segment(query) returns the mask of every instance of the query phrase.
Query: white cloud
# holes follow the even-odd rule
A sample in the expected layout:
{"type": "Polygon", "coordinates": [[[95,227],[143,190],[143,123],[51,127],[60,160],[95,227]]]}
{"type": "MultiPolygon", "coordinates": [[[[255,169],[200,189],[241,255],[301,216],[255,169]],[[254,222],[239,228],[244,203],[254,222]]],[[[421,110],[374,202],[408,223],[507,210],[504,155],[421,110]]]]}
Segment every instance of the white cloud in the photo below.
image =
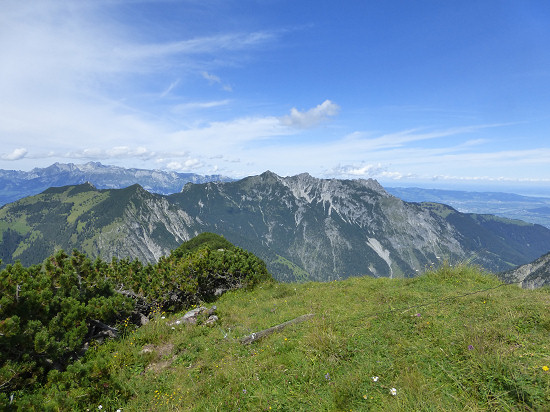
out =
{"type": "MultiPolygon", "coordinates": [[[[160,153],[151,151],[144,147],[117,146],[108,149],[98,148],[86,148],[78,150],[62,152],[50,151],[46,153],[33,153],[28,155],[27,158],[38,159],[43,159],[47,158],[72,160],[73,159],[98,160],[96,161],[114,159],[133,159],[150,160],[160,155],[160,153]]],[[[173,156],[178,156],[174,152],[173,156]]]]}
{"type": "Polygon", "coordinates": [[[517,183],[550,183],[550,178],[519,178],[500,176],[495,177],[493,176],[461,176],[439,175],[431,176],[431,180],[437,181],[438,180],[449,181],[472,182],[494,182],[517,183]]]}
{"type": "Polygon", "coordinates": [[[188,159],[182,162],[178,161],[173,161],[166,164],[166,169],[182,172],[189,171],[203,167],[204,165],[199,159],[194,158],[188,159]]]}
{"type": "Polygon", "coordinates": [[[23,148],[16,148],[18,149],[14,149],[11,153],[1,155],[0,158],[3,160],[8,160],[10,161],[19,160],[25,157],[28,153],[27,149],[23,148]]]}
{"type": "Polygon", "coordinates": [[[329,100],[325,100],[324,102],[309,110],[305,111],[301,111],[292,107],[290,115],[281,118],[281,123],[286,126],[301,128],[308,128],[316,126],[329,117],[335,116],[339,112],[340,108],[338,105],[329,100]]]}
{"type": "Polygon", "coordinates": [[[154,156],[156,154],[149,152],[145,147],[139,147],[133,148],[126,146],[118,146],[106,151],[107,156],[114,158],[137,158],[144,157],[149,158],[154,156]]]}
{"type": "Polygon", "coordinates": [[[363,164],[355,165],[337,166],[330,170],[327,174],[331,176],[353,178],[375,178],[373,179],[381,178],[395,180],[399,180],[416,177],[412,174],[406,174],[396,171],[389,171],[387,166],[384,166],[380,163],[376,164],[363,164]]]}

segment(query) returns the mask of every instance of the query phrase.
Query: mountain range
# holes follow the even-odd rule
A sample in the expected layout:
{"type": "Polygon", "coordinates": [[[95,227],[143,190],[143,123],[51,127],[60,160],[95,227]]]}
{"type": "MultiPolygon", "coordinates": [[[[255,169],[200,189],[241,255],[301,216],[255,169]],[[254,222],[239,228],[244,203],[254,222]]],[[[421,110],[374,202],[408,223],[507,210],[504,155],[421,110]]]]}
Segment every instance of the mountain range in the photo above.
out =
{"type": "Polygon", "coordinates": [[[43,193],[8,204],[0,209],[0,257],[6,264],[18,259],[25,264],[39,263],[56,249],[79,249],[93,257],[139,259],[146,262],[154,262],[184,241],[202,232],[213,232],[221,234],[234,244],[249,250],[265,260],[271,273],[279,280],[330,280],[365,275],[377,277],[412,277],[443,261],[452,263],[470,261],[492,271],[503,271],[533,261],[550,250],[550,229],[534,224],[483,214],[462,213],[449,206],[428,202],[416,203],[404,201],[390,194],[375,180],[318,179],[306,174],[283,178],[270,172],[236,181],[197,183],[187,183],[180,192],[168,196],[152,193],[137,184],[121,189],[98,189],[89,183],[47,189],[43,193]]]}
{"type": "Polygon", "coordinates": [[[219,175],[204,176],[192,173],[182,173],[143,169],[129,168],[102,165],[98,162],[89,162],[81,165],[56,163],[46,168],[36,168],[28,172],[11,170],[0,170],[0,206],[28,196],[37,194],[51,187],[74,185],[89,182],[101,189],[124,188],[137,183],[150,192],[162,194],[178,193],[187,182],[200,183],[211,181],[229,181],[233,179],[219,175]]]}
{"type": "MultiPolygon", "coordinates": [[[[88,182],[100,189],[121,189],[137,183],[150,192],[167,195],[179,192],[186,183],[204,183],[212,181],[231,181],[236,179],[220,175],[209,175],[205,176],[191,173],[180,173],[157,170],[139,169],[105,165],[98,162],[90,162],[85,164],[57,163],[45,168],[36,168],[30,171],[0,170],[0,206],[28,196],[38,194],[51,187],[74,185],[88,182]]],[[[550,228],[550,197],[523,196],[511,193],[491,192],[481,192],[404,187],[384,187],[389,193],[407,202],[435,202],[449,205],[461,212],[469,213],[490,214],[539,224],[550,228]]]]}

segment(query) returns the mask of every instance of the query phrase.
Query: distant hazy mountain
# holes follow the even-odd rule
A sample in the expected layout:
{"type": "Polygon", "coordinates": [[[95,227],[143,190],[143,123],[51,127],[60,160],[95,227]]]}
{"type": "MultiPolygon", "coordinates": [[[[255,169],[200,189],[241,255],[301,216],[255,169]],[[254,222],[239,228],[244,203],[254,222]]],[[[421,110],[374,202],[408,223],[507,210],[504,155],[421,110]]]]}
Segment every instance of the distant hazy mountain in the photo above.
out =
{"type": "Polygon", "coordinates": [[[152,262],[182,242],[201,232],[213,232],[224,235],[231,242],[253,252],[265,260],[274,276],[285,281],[300,279],[327,280],[363,275],[395,277],[414,276],[433,264],[446,260],[452,263],[470,260],[494,271],[501,271],[532,261],[550,250],[550,228],[488,215],[463,214],[448,206],[434,203],[407,203],[389,194],[374,180],[320,180],[305,174],[285,178],[267,172],[237,181],[185,185],[181,192],[168,196],[153,194],[136,185],[123,189],[98,190],[89,184],[49,189],[41,194],[17,201],[0,208],[0,258],[7,264],[19,258],[24,264],[39,263],[57,248],[82,250],[91,256],[99,256],[108,260],[114,257],[129,257],[152,262]]]}
{"type": "Polygon", "coordinates": [[[412,188],[388,187],[385,189],[393,195],[410,202],[423,202],[428,201],[446,204],[462,212],[489,214],[527,221],[528,222],[540,224],[550,228],[550,198],[525,196],[515,194],[495,192],[478,192],[443,190],[434,189],[412,188]]]}
{"type": "Polygon", "coordinates": [[[180,173],[155,170],[137,169],[133,168],[129,169],[115,166],[107,166],[97,162],[90,162],[85,164],[76,165],[71,163],[67,164],[56,163],[46,168],[35,168],[29,172],[0,169],[0,206],[28,196],[40,193],[51,187],[74,185],[89,182],[99,189],[107,189],[124,188],[137,183],[150,192],[162,194],[172,194],[180,191],[187,182],[200,183],[211,181],[229,181],[233,179],[219,175],[203,176],[191,173],[180,173]]]}
{"type": "Polygon", "coordinates": [[[500,278],[509,283],[517,283],[522,287],[528,289],[532,289],[544,286],[550,286],[550,252],[535,261],[521,266],[515,269],[498,274],[500,278]]]}

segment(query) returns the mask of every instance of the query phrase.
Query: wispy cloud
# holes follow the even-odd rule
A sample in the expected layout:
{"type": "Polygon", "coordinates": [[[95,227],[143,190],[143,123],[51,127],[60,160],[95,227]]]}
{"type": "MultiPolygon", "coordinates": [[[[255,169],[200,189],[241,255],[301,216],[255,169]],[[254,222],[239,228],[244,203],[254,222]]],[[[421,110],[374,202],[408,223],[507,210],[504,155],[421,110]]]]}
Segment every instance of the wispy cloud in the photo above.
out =
{"type": "Polygon", "coordinates": [[[224,153],[248,149],[243,145],[255,142],[261,142],[272,138],[298,134],[305,128],[313,128],[329,117],[335,115],[338,111],[337,105],[328,100],[309,110],[300,112],[292,108],[290,115],[278,116],[248,117],[239,118],[224,122],[211,122],[205,126],[177,131],[171,135],[170,140],[177,145],[184,145],[194,151],[201,152],[208,152],[209,156],[214,156],[216,151],[224,153]]]}
{"type": "Polygon", "coordinates": [[[172,107],[171,111],[175,113],[183,113],[188,111],[195,110],[209,109],[218,107],[225,106],[231,103],[231,99],[220,100],[199,102],[190,102],[178,104],[172,107]]]}
{"type": "Polygon", "coordinates": [[[349,178],[372,178],[376,179],[378,178],[395,180],[399,180],[417,177],[411,173],[404,174],[400,172],[388,170],[388,166],[385,166],[380,163],[375,164],[370,164],[348,165],[343,166],[339,165],[333,168],[324,173],[330,176],[349,178]]]}
{"type": "Polygon", "coordinates": [[[215,75],[209,73],[205,71],[201,72],[202,77],[209,81],[210,84],[218,84],[222,86],[223,90],[228,91],[228,92],[232,91],[232,87],[228,84],[223,84],[221,78],[215,75]]]}
{"type": "MultiPolygon", "coordinates": [[[[185,117],[185,111],[218,107],[230,104],[228,99],[197,102],[193,95],[185,95],[190,80],[202,73],[208,81],[230,90],[231,86],[211,71],[232,64],[242,54],[276,41],[279,33],[266,31],[236,32],[211,35],[193,35],[176,41],[150,42],[145,36],[137,36],[135,28],[127,25],[123,19],[112,18],[120,2],[71,2],[47,0],[35,3],[6,0],[0,14],[0,50],[4,64],[0,65],[0,134],[6,153],[0,156],[0,160],[43,159],[57,157],[61,159],[85,159],[91,156],[98,160],[120,158],[151,159],[153,154],[163,152],[172,132],[194,119],[185,117]],[[113,147],[151,147],[150,153],[137,152],[133,149],[113,151],[113,147]],[[21,145],[29,148],[30,152],[21,152],[21,145]]],[[[234,120],[235,130],[246,121],[234,120]]],[[[174,151],[184,151],[179,145],[174,151]]],[[[214,122],[210,130],[217,130],[214,122]]]]}
{"type": "MultiPolygon", "coordinates": [[[[488,128],[502,127],[502,124],[482,124],[480,125],[473,125],[467,126],[433,130],[421,129],[410,129],[392,133],[384,134],[380,136],[373,135],[373,132],[355,132],[347,135],[344,141],[346,145],[354,146],[366,150],[376,150],[400,148],[409,143],[421,141],[439,139],[454,136],[473,133],[488,128]]],[[[469,144],[479,144],[483,140],[477,139],[477,141],[471,140],[469,144]]]]}
{"type": "Polygon", "coordinates": [[[275,32],[264,32],[240,33],[231,33],[212,36],[198,37],[174,42],[151,44],[128,44],[114,50],[115,55],[125,60],[134,61],[147,60],[176,55],[210,54],[222,51],[237,51],[261,45],[273,40],[277,36],[275,32]]]}
{"type": "Polygon", "coordinates": [[[167,96],[177,87],[180,82],[180,79],[178,79],[170,84],[160,95],[161,98],[163,98],[167,96]]]}

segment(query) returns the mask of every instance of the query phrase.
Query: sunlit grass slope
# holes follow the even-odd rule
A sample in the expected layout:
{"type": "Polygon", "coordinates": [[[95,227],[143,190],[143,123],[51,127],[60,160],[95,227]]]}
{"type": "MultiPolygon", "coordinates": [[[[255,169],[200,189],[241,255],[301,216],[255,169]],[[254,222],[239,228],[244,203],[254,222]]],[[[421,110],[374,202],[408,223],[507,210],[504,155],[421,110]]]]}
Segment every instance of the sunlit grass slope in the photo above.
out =
{"type": "Polygon", "coordinates": [[[221,321],[214,327],[169,325],[177,316],[158,317],[137,331],[129,331],[124,338],[90,350],[86,356],[96,358],[95,367],[85,373],[75,370],[74,387],[62,383],[44,388],[44,405],[54,404],[98,410],[149,411],[302,411],[443,411],[550,410],[550,290],[527,291],[501,284],[498,279],[469,266],[445,267],[417,278],[402,280],[356,278],[330,283],[287,284],[267,283],[251,291],[240,290],[225,294],[215,303],[221,321]],[[308,313],[316,314],[310,320],[294,325],[249,345],[239,343],[242,337],[308,313]],[[88,400],[88,405],[78,404],[79,395],[88,400]]]}

